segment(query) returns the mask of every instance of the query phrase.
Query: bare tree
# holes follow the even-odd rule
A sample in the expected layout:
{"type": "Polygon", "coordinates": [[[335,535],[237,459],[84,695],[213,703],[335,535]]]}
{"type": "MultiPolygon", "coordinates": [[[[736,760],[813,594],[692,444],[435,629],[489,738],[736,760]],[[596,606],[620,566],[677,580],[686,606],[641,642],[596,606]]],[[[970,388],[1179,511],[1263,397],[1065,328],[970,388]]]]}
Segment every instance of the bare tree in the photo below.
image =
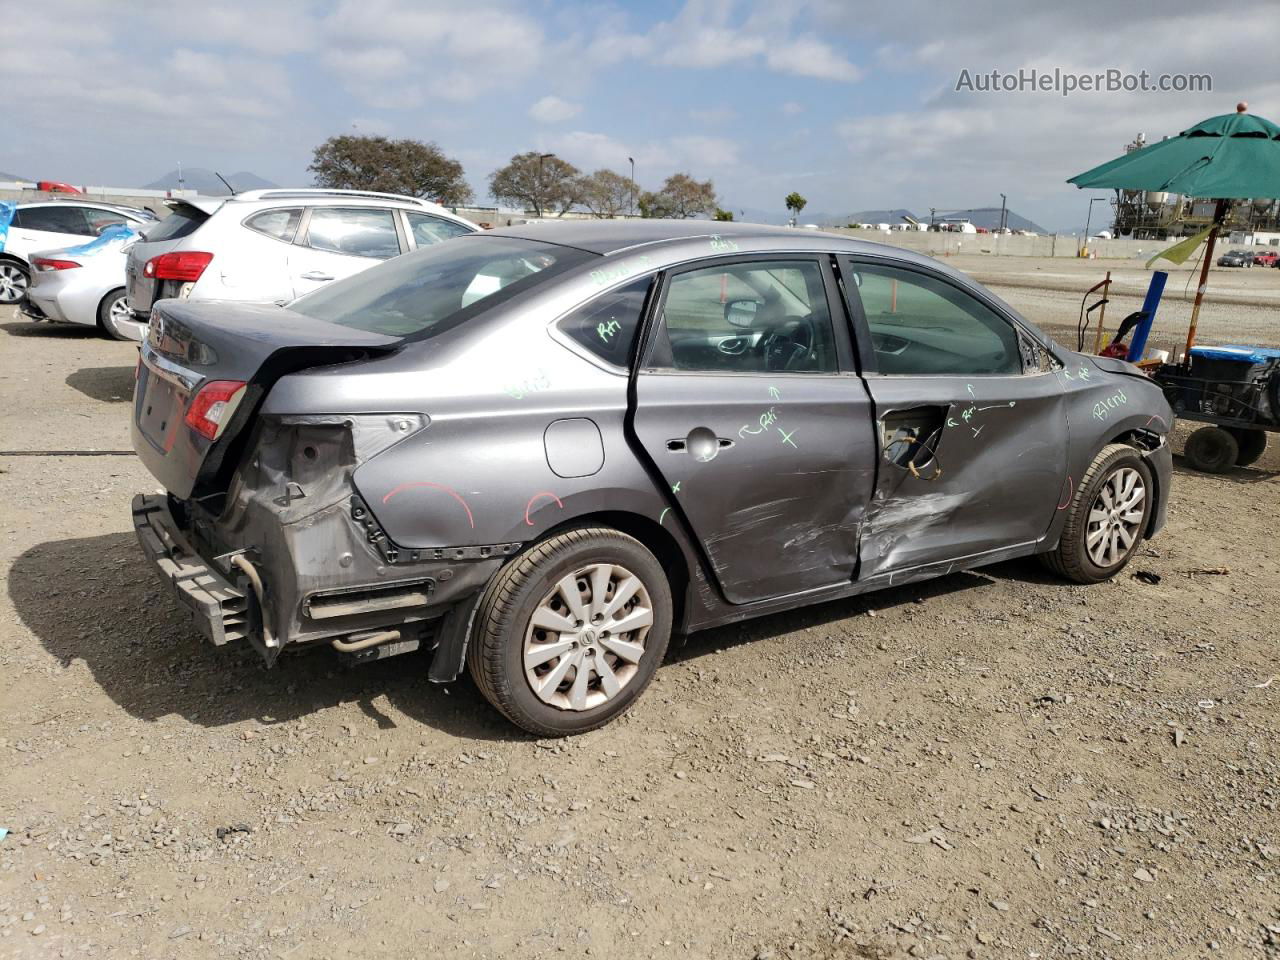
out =
{"type": "Polygon", "coordinates": [[[639,204],[642,215],[646,217],[669,218],[691,218],[703,214],[713,214],[719,207],[712,180],[700,182],[687,174],[678,173],[669,176],[659,191],[646,193],[641,196],[639,204]]]}
{"type": "Polygon", "coordinates": [[[579,201],[597,217],[604,218],[611,218],[628,210],[633,199],[639,192],[637,184],[629,178],[608,169],[601,169],[588,176],[584,176],[579,179],[579,201]]]}
{"type": "Polygon", "coordinates": [[[495,171],[489,178],[490,194],[498,201],[533,209],[536,216],[541,217],[546,209],[557,209],[560,216],[579,201],[579,171],[572,165],[552,154],[528,152],[513,156],[507,165],[495,171]]]}

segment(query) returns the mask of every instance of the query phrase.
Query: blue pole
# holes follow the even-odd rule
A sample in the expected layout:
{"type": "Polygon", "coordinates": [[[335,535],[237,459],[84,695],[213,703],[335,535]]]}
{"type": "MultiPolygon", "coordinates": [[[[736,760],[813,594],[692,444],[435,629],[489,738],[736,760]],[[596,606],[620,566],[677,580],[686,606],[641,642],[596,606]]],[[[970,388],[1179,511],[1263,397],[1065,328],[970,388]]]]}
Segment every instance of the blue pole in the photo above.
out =
{"type": "Polygon", "coordinates": [[[1145,317],[1134,330],[1130,348],[1126,359],[1130,362],[1137,362],[1142,358],[1160,300],[1169,274],[1164,271],[1153,271],[1152,278],[1142,307],[1145,317]]]}

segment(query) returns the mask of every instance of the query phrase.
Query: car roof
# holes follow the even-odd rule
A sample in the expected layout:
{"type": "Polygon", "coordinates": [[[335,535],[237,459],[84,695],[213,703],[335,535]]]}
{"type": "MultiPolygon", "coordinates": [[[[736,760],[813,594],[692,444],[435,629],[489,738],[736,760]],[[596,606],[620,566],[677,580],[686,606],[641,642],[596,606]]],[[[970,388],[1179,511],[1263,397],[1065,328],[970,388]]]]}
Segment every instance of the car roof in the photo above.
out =
{"type": "MultiPolygon", "coordinates": [[[[544,241],[577,248],[604,255],[609,255],[638,246],[675,240],[717,236],[727,236],[739,241],[798,236],[795,229],[768,225],[693,219],[655,219],[633,220],[569,220],[557,222],[542,221],[492,229],[488,234],[544,241]]],[[[834,234],[816,234],[807,230],[803,235],[812,240],[825,236],[835,242],[846,239],[834,234]]]]}

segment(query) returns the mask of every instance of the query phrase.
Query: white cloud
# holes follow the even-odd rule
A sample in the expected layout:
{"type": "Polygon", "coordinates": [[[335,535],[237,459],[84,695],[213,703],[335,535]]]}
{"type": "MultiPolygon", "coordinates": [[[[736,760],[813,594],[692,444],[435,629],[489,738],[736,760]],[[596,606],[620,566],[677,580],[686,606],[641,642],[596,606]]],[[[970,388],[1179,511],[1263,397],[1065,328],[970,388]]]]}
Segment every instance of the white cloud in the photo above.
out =
{"type": "Polygon", "coordinates": [[[700,179],[732,172],[739,160],[739,145],[726,138],[695,135],[677,136],[662,140],[624,142],[604,133],[585,131],[572,131],[540,140],[540,148],[550,150],[581,169],[591,171],[601,168],[607,168],[629,175],[628,157],[635,158],[638,181],[655,187],[673,172],[687,172],[700,179]]]}
{"type": "Polygon", "coordinates": [[[805,112],[805,106],[797,101],[787,101],[782,104],[780,108],[781,112],[787,116],[795,116],[805,112]]]}
{"type": "Polygon", "coordinates": [[[571,119],[580,113],[583,107],[579,104],[570,102],[553,95],[543,96],[528,109],[528,115],[537,122],[551,124],[560,123],[571,119]]]}

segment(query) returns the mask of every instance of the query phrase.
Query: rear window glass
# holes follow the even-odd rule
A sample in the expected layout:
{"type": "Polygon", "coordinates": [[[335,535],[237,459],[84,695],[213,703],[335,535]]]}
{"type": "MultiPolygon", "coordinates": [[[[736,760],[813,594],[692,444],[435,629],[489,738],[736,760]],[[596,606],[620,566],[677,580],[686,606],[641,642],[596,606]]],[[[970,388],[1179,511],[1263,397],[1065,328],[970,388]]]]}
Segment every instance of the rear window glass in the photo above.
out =
{"type": "Polygon", "coordinates": [[[423,248],[329,285],[290,304],[289,308],[315,318],[353,328],[392,336],[431,336],[453,327],[478,312],[529,289],[574,266],[596,257],[580,250],[537,241],[487,235],[473,235],[423,248]]]}
{"type": "Polygon", "coordinates": [[[283,208],[264,211],[250,217],[244,221],[244,225],[254,231],[285,242],[292,242],[301,216],[301,208],[283,208]]]}
{"type": "Polygon", "coordinates": [[[193,233],[208,219],[209,215],[193,206],[182,204],[175,207],[170,214],[145,230],[145,240],[149,242],[180,239],[193,233]]]}
{"type": "Polygon", "coordinates": [[[622,367],[628,366],[631,352],[651,278],[644,277],[595,298],[575,310],[559,322],[559,329],[577,343],[609,363],[622,367]]]}

